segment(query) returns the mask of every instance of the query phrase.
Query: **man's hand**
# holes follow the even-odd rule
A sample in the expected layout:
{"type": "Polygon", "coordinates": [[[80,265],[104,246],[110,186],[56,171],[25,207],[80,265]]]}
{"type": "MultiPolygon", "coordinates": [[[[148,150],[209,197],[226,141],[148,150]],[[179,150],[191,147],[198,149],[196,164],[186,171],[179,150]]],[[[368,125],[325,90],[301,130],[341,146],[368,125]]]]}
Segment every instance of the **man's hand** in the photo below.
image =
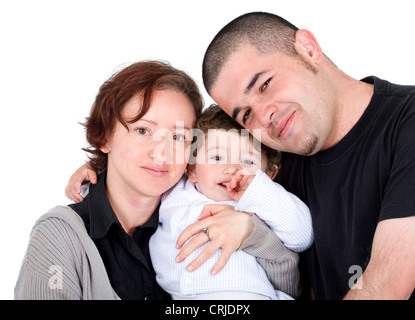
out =
{"type": "Polygon", "coordinates": [[[93,184],[97,184],[97,174],[88,163],[86,163],[77,169],[74,174],[70,178],[68,184],[65,189],[65,193],[67,198],[77,203],[83,201],[83,198],[81,194],[81,187],[84,181],[88,181],[93,184]]]}
{"type": "Polygon", "coordinates": [[[205,206],[199,221],[189,226],[182,232],[177,241],[177,249],[182,248],[176,258],[176,262],[182,262],[188,255],[201,246],[210,241],[210,242],[203,250],[198,257],[187,266],[187,271],[192,271],[196,269],[201,265],[219,249],[223,250],[217,262],[211,270],[211,274],[217,274],[225,265],[234,251],[236,251],[253,232],[254,226],[251,215],[244,212],[237,211],[231,206],[213,204],[205,206]],[[209,237],[202,230],[208,228],[209,237]],[[184,247],[185,241],[188,241],[184,247]]]}

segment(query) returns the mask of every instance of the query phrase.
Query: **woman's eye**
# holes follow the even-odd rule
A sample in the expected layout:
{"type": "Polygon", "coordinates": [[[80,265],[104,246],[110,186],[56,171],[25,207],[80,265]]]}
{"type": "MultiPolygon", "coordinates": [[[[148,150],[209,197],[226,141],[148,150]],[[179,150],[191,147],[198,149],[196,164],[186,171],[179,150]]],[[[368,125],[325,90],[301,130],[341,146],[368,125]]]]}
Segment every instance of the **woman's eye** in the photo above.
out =
{"type": "Polygon", "coordinates": [[[138,128],[135,130],[139,133],[137,134],[144,135],[148,135],[149,133],[149,131],[147,129],[143,128],[138,128]]]}
{"type": "Polygon", "coordinates": [[[177,134],[173,134],[173,140],[175,140],[177,142],[181,142],[185,141],[185,136],[183,135],[177,134]]]}

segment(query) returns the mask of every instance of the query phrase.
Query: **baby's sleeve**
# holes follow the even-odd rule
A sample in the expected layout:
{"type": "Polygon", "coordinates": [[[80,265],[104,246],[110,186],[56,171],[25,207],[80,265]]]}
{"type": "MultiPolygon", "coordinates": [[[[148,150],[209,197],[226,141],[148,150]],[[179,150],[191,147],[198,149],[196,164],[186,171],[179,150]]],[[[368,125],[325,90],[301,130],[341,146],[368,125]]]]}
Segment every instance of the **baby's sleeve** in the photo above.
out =
{"type": "Polygon", "coordinates": [[[302,252],[310,247],[314,239],[310,210],[299,198],[285,190],[282,186],[274,182],[262,171],[258,169],[253,180],[235,207],[236,210],[254,213],[272,229],[287,248],[296,252],[302,252]]]}

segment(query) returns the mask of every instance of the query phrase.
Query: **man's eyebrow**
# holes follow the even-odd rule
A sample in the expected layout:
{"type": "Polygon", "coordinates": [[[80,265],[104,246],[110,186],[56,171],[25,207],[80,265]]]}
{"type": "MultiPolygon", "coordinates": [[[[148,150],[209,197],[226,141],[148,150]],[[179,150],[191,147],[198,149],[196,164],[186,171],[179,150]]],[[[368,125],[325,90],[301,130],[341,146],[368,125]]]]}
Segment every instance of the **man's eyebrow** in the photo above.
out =
{"type": "Polygon", "coordinates": [[[244,93],[246,94],[250,93],[249,92],[255,84],[260,76],[266,72],[267,71],[261,71],[263,72],[259,72],[254,75],[249,84],[246,88],[244,93]]]}
{"type": "Polygon", "coordinates": [[[237,117],[242,108],[238,107],[237,107],[233,110],[232,114],[232,118],[236,123],[237,121],[237,117]]]}
{"type": "MultiPolygon", "coordinates": [[[[257,73],[253,76],[250,82],[246,88],[244,92],[245,94],[249,94],[250,90],[251,90],[258,80],[260,76],[261,76],[268,71],[265,70],[257,73]]],[[[238,107],[237,107],[233,110],[232,115],[232,119],[237,122],[236,118],[237,118],[238,115],[242,108],[238,107]]]]}

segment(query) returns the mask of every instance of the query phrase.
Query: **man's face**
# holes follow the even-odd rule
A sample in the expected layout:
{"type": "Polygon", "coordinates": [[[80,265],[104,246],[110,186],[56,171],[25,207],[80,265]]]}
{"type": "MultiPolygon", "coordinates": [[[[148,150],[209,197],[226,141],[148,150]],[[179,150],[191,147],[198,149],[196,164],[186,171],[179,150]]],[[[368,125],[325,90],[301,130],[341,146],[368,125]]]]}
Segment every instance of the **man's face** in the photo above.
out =
{"type": "Polygon", "coordinates": [[[279,53],[262,55],[249,45],[242,45],[229,59],[221,71],[217,80],[210,91],[212,98],[219,104],[222,109],[253,134],[253,129],[260,129],[261,135],[258,139],[266,145],[277,150],[305,155],[310,155],[327,148],[335,121],[335,96],[327,77],[318,68],[311,58],[304,54],[294,57],[279,53]]]}

